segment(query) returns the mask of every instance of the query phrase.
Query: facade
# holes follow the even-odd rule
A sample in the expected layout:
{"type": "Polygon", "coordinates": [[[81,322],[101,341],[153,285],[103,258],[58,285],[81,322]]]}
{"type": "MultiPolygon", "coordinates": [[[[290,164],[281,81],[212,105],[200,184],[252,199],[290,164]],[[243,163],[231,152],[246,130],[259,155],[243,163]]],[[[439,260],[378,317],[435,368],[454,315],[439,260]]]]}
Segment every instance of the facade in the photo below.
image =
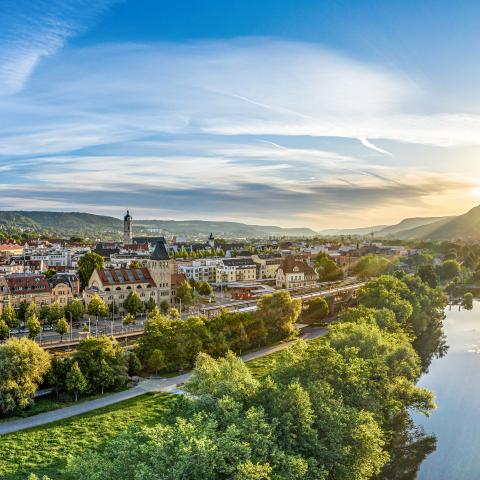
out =
{"type": "Polygon", "coordinates": [[[250,282],[256,280],[257,276],[257,264],[250,258],[227,258],[221,260],[217,266],[216,277],[216,284],[222,284],[234,282],[250,282]]]}
{"type": "Polygon", "coordinates": [[[201,281],[215,284],[217,276],[217,267],[220,262],[219,260],[211,259],[200,259],[196,260],[181,262],[183,261],[176,262],[176,269],[178,273],[185,274],[188,279],[192,279],[197,282],[201,281]]]}
{"type": "Polygon", "coordinates": [[[253,261],[257,264],[257,279],[275,279],[277,271],[281,264],[282,264],[283,260],[280,256],[272,255],[253,255],[252,257],[253,261]]]}
{"type": "Polygon", "coordinates": [[[281,266],[278,268],[276,276],[276,286],[279,288],[291,289],[295,288],[316,286],[317,280],[317,276],[314,269],[305,262],[294,258],[293,256],[287,256],[284,260],[281,266]]]}
{"type": "Polygon", "coordinates": [[[2,310],[5,305],[9,304],[16,308],[18,308],[22,302],[34,303],[38,307],[45,305],[49,305],[52,303],[51,294],[51,288],[44,275],[18,274],[14,274],[3,278],[1,286],[2,294],[2,310]]]}
{"type": "Polygon", "coordinates": [[[123,239],[125,244],[131,244],[133,240],[133,219],[128,210],[127,210],[126,214],[124,218],[124,234],[123,239]]]}
{"type": "Polygon", "coordinates": [[[158,306],[164,300],[170,303],[171,291],[172,260],[170,260],[165,242],[159,241],[156,246],[154,251],[148,259],[138,260],[142,266],[141,268],[113,268],[94,271],[84,292],[84,299],[87,307],[93,296],[97,294],[109,305],[114,305],[123,311],[123,303],[131,291],[136,291],[142,301],[145,302],[152,298],[158,306]]]}
{"type": "Polygon", "coordinates": [[[79,280],[76,274],[70,273],[56,273],[49,281],[51,289],[51,296],[52,302],[56,302],[63,306],[68,305],[75,297],[79,296],[80,288],[79,280]]]}

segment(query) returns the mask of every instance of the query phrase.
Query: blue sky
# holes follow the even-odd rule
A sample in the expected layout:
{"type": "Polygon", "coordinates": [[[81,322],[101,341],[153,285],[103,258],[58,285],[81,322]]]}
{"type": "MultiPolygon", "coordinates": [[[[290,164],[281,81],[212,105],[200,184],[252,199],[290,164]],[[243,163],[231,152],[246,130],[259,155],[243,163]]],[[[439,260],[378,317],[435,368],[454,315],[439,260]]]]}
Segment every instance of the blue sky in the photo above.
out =
{"type": "Polygon", "coordinates": [[[480,15],[480,2],[429,1],[185,0],[97,0],[3,0],[0,18],[0,208],[85,211],[120,216],[127,206],[137,218],[214,219],[318,228],[361,226],[394,222],[408,216],[458,214],[480,202],[480,75],[478,57],[480,34],[476,21],[480,15]]]}

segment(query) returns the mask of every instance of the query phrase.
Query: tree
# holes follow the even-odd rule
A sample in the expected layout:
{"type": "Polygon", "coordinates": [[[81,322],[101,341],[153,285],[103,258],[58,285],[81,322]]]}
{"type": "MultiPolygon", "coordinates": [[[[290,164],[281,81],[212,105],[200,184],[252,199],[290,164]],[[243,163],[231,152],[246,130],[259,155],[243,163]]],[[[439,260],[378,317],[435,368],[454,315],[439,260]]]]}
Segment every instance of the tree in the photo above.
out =
{"type": "Polygon", "coordinates": [[[193,290],[191,286],[187,280],[184,280],[177,289],[176,300],[177,302],[181,302],[182,306],[189,306],[193,304],[194,299],[193,294],[193,290]]]}
{"type": "Polygon", "coordinates": [[[143,303],[138,295],[135,291],[131,291],[125,300],[123,305],[126,311],[133,316],[135,316],[143,310],[143,303]]]}
{"type": "Polygon", "coordinates": [[[17,310],[17,317],[20,324],[25,324],[26,318],[26,313],[29,308],[30,303],[28,301],[24,300],[20,302],[20,303],[17,310]]]}
{"type": "Polygon", "coordinates": [[[32,340],[34,340],[41,330],[41,325],[36,314],[31,314],[33,315],[28,316],[26,320],[26,326],[28,329],[28,338],[32,340]]]}
{"type": "Polygon", "coordinates": [[[2,314],[0,318],[6,323],[8,327],[13,328],[17,327],[19,324],[14,308],[10,304],[6,304],[3,308],[2,314]]]}
{"type": "Polygon", "coordinates": [[[213,289],[211,285],[207,282],[199,282],[199,283],[197,286],[197,290],[200,295],[209,296],[213,293],[213,289]]]}
{"type": "Polygon", "coordinates": [[[88,284],[89,281],[92,274],[95,270],[104,268],[104,258],[94,252],[90,252],[85,254],[79,259],[78,264],[78,273],[80,281],[82,288],[85,288],[88,284]]]}
{"type": "Polygon", "coordinates": [[[132,314],[128,313],[123,319],[123,325],[130,325],[135,323],[135,318],[132,314]]]}
{"type": "Polygon", "coordinates": [[[170,305],[168,301],[164,300],[162,300],[162,302],[160,304],[160,312],[165,315],[166,314],[167,314],[170,308],[170,305]]]}
{"type": "Polygon", "coordinates": [[[55,269],[51,268],[50,267],[47,271],[43,272],[43,274],[47,280],[49,280],[58,272],[55,269]]]}
{"type": "Polygon", "coordinates": [[[88,305],[87,312],[89,315],[93,315],[97,317],[104,317],[108,316],[109,311],[108,307],[105,302],[97,294],[93,296],[88,305]]]}
{"type": "Polygon", "coordinates": [[[0,318],[0,342],[4,341],[8,339],[10,335],[10,329],[6,323],[2,320],[0,318]]]}
{"type": "Polygon", "coordinates": [[[47,319],[49,324],[57,324],[59,320],[65,317],[65,312],[62,306],[60,306],[58,302],[55,302],[50,306],[47,319]]]}
{"type": "Polygon", "coordinates": [[[71,392],[74,396],[75,402],[77,402],[79,395],[86,391],[88,386],[87,380],[83,374],[77,361],[72,364],[71,368],[66,377],[66,385],[67,391],[71,392]]]}
{"type": "Polygon", "coordinates": [[[446,260],[441,264],[439,268],[440,272],[440,277],[444,280],[449,281],[447,280],[452,280],[460,275],[461,268],[460,264],[457,260],[452,259],[446,260]]]}
{"type": "Polygon", "coordinates": [[[55,329],[57,334],[58,333],[61,337],[61,341],[63,341],[63,336],[67,333],[68,333],[70,329],[68,324],[65,318],[62,318],[57,321],[55,329]]]}
{"type": "Polygon", "coordinates": [[[434,266],[430,264],[425,265],[421,265],[418,270],[418,274],[422,281],[428,284],[432,288],[436,288],[438,284],[438,279],[436,271],[434,266]]]}
{"type": "Polygon", "coordinates": [[[17,339],[13,338],[0,345],[0,410],[5,414],[13,411],[16,407],[23,408],[29,405],[32,401],[33,396],[50,367],[50,355],[35,342],[26,338],[17,339]]]}
{"type": "Polygon", "coordinates": [[[468,292],[464,294],[463,301],[463,305],[466,310],[472,310],[473,308],[473,294],[470,292],[468,292]]]}
{"type": "Polygon", "coordinates": [[[101,388],[100,379],[100,373],[102,370],[102,360],[106,362],[112,372],[113,382],[111,386],[116,387],[124,385],[127,380],[127,363],[125,350],[117,343],[107,336],[93,337],[82,339],[79,343],[76,351],[73,356],[74,361],[77,361],[88,382],[90,388],[93,390],[101,388]]]}
{"type": "Polygon", "coordinates": [[[137,376],[141,372],[142,368],[141,362],[135,352],[131,352],[128,356],[128,374],[131,376],[137,376]]]}
{"type": "Polygon", "coordinates": [[[328,315],[329,311],[329,306],[327,301],[323,297],[319,297],[309,301],[307,304],[307,308],[302,313],[302,320],[308,323],[313,322],[317,322],[322,320],[328,315]]]}
{"type": "Polygon", "coordinates": [[[277,340],[285,338],[291,335],[296,331],[293,325],[297,320],[301,312],[301,304],[300,300],[292,299],[287,290],[282,290],[272,294],[264,295],[257,301],[257,315],[264,323],[268,327],[270,340],[277,340]]]}
{"type": "Polygon", "coordinates": [[[96,384],[100,386],[102,396],[104,393],[104,389],[109,387],[115,384],[115,375],[113,370],[105,360],[106,359],[101,359],[98,373],[97,374],[96,384]]]}
{"type": "MultiPolygon", "coordinates": [[[[151,313],[156,307],[157,306],[155,301],[153,297],[150,297],[145,303],[145,307],[147,311],[147,312],[151,313]]],[[[168,302],[167,303],[168,305],[168,302]]]]}
{"type": "Polygon", "coordinates": [[[132,260],[129,265],[129,268],[132,269],[138,269],[142,268],[141,264],[136,260],[132,260]]]}
{"type": "Polygon", "coordinates": [[[82,320],[84,313],[84,306],[82,301],[78,299],[73,299],[65,308],[65,314],[69,316],[70,316],[71,313],[71,317],[74,322],[78,322],[82,320]]]}
{"type": "Polygon", "coordinates": [[[171,307],[168,311],[168,316],[173,320],[178,320],[180,319],[180,315],[178,309],[171,307]]]}
{"type": "Polygon", "coordinates": [[[390,261],[383,257],[372,254],[368,254],[360,259],[354,267],[353,272],[361,279],[366,279],[374,277],[379,276],[386,273],[391,269],[393,265],[390,261]]]}
{"type": "Polygon", "coordinates": [[[315,265],[317,272],[319,276],[319,280],[324,282],[333,281],[338,279],[342,277],[342,271],[337,266],[334,260],[324,252],[319,252],[315,260],[315,265]]]}
{"type": "Polygon", "coordinates": [[[148,365],[149,369],[153,371],[157,374],[166,367],[165,359],[165,355],[164,354],[161,350],[157,349],[155,349],[151,354],[148,359],[148,365]]]}

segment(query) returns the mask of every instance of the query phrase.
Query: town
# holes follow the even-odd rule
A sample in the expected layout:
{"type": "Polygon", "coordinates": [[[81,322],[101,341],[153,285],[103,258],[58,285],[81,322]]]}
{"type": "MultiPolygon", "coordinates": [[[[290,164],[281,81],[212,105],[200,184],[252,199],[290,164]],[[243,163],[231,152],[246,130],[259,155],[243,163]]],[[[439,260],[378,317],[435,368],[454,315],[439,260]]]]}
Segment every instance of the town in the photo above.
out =
{"type": "Polygon", "coordinates": [[[136,236],[133,216],[127,211],[125,216],[123,242],[98,242],[89,246],[65,240],[30,240],[23,243],[0,243],[0,318],[9,328],[9,332],[3,331],[3,340],[9,336],[29,336],[42,344],[51,346],[90,335],[109,334],[127,335],[131,331],[138,332],[147,313],[157,306],[162,312],[183,317],[194,314],[214,315],[224,308],[238,310],[244,308],[263,295],[284,289],[295,295],[321,293],[330,287],[356,283],[355,267],[363,256],[381,255],[385,259],[402,259],[419,253],[419,249],[385,244],[372,241],[331,242],[293,239],[244,240],[215,239],[212,233],[205,241],[175,236],[169,238],[136,236]],[[36,311],[40,326],[29,329],[28,310],[36,311]],[[87,271],[82,263],[91,263],[87,271]],[[91,322],[95,316],[95,327],[91,322]]]}

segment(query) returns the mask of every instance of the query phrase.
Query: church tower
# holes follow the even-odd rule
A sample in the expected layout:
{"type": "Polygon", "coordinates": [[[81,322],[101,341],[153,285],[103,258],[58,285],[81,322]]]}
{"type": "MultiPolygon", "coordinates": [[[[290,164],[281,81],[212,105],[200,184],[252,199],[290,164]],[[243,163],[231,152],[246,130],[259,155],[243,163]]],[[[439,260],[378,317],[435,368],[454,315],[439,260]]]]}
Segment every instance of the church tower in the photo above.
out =
{"type": "Polygon", "coordinates": [[[125,244],[131,244],[133,240],[133,220],[128,210],[127,210],[126,214],[124,218],[124,236],[123,240],[125,244]]]}

